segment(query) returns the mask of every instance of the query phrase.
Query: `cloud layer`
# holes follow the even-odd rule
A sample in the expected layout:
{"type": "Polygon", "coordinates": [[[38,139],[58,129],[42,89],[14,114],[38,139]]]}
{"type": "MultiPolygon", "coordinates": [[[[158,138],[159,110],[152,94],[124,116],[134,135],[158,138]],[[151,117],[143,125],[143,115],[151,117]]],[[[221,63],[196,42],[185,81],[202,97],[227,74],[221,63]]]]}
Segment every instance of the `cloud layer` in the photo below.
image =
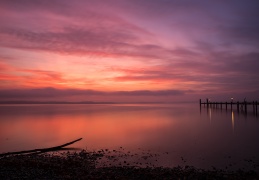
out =
{"type": "Polygon", "coordinates": [[[257,92],[259,88],[259,38],[258,34],[259,26],[258,11],[259,3],[255,1],[248,2],[244,0],[240,0],[233,2],[220,1],[212,2],[201,0],[194,2],[189,0],[181,1],[154,0],[132,1],[121,0],[101,1],[82,1],[55,0],[48,2],[36,0],[1,0],[0,5],[0,78],[1,98],[15,98],[27,97],[27,93],[37,92],[37,98],[43,95],[57,97],[62,94],[67,96],[91,94],[96,97],[109,94],[113,96],[148,96],[153,97],[166,95],[193,98],[210,95],[235,94],[240,97],[249,92],[257,92]],[[13,94],[8,95],[7,91],[12,89],[13,94]],[[15,91],[20,92],[15,95],[15,91]]]}

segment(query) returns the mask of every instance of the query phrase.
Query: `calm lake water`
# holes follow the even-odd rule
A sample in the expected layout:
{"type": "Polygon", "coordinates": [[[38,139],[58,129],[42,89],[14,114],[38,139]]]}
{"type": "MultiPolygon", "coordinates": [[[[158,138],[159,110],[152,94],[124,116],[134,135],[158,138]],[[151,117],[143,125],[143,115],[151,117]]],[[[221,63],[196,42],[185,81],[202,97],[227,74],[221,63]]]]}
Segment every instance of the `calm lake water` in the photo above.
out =
{"type": "Polygon", "coordinates": [[[161,166],[192,165],[202,168],[211,168],[211,166],[222,168],[243,168],[252,169],[254,164],[259,163],[259,118],[254,115],[249,109],[247,114],[240,112],[222,109],[207,109],[205,106],[200,109],[199,104],[184,104],[85,104],[17,105],[0,105],[0,153],[6,152],[48,147],[59,145],[82,137],[84,139],[71,146],[78,148],[83,148],[88,150],[109,149],[120,149],[120,147],[128,151],[143,151],[161,154],[160,158],[155,160],[156,165],[161,166]]]}

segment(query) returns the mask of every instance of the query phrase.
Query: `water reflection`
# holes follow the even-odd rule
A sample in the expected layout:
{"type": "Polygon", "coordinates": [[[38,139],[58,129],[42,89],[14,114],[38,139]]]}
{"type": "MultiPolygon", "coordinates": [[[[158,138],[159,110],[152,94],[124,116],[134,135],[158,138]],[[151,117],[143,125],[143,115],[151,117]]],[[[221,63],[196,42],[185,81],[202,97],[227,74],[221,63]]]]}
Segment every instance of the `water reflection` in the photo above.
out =
{"type": "Polygon", "coordinates": [[[232,125],[232,129],[234,135],[235,127],[235,120],[234,111],[232,110],[231,115],[232,125]]]}
{"type": "Polygon", "coordinates": [[[127,105],[120,104],[116,105],[22,105],[0,106],[0,152],[16,151],[39,148],[49,147],[65,143],[81,137],[84,139],[72,146],[75,147],[93,149],[107,148],[109,149],[123,147],[130,150],[145,149],[154,152],[168,152],[165,158],[160,158],[160,165],[166,166],[181,165],[194,165],[200,167],[211,167],[212,164],[221,166],[230,161],[229,156],[233,157],[233,161],[238,162],[247,157],[258,157],[259,147],[258,141],[259,133],[259,121],[253,116],[243,116],[234,110],[225,112],[220,109],[212,108],[201,108],[199,113],[199,105],[195,104],[129,104],[127,105]]]}
{"type": "Polygon", "coordinates": [[[209,114],[209,118],[211,124],[212,111],[212,109],[210,108],[208,108],[209,114]]]}
{"type": "MultiPolygon", "coordinates": [[[[11,113],[12,106],[9,110],[2,113],[1,126],[1,138],[3,146],[1,146],[1,151],[12,151],[57,145],[83,136],[84,140],[77,144],[78,146],[83,147],[102,148],[116,146],[124,146],[131,147],[144,142],[147,143],[152,142],[152,139],[154,132],[159,132],[167,127],[171,127],[171,130],[178,131],[174,129],[174,122],[170,117],[160,113],[159,108],[139,106],[123,107],[125,106],[77,106],[79,107],[63,105],[64,110],[60,111],[60,106],[51,105],[53,106],[42,106],[40,110],[39,107],[21,107],[21,110],[11,113]],[[8,114],[5,112],[11,112],[8,114]]],[[[16,110],[19,107],[12,107],[16,110]]]]}
{"type": "MultiPolygon", "coordinates": [[[[237,117],[240,119],[258,119],[258,118],[257,114],[253,113],[255,112],[251,110],[253,109],[248,109],[248,111],[243,111],[238,109],[230,108],[231,109],[226,108],[225,109],[225,113],[228,120],[231,120],[231,126],[233,135],[235,132],[235,121],[237,117]]],[[[205,105],[204,107],[200,106],[200,114],[202,115],[204,110],[204,112],[206,112],[210,123],[212,123],[212,120],[215,119],[219,119],[222,114],[222,111],[224,108],[223,109],[220,105],[218,109],[216,106],[209,105],[211,106],[206,107],[205,105]]]]}

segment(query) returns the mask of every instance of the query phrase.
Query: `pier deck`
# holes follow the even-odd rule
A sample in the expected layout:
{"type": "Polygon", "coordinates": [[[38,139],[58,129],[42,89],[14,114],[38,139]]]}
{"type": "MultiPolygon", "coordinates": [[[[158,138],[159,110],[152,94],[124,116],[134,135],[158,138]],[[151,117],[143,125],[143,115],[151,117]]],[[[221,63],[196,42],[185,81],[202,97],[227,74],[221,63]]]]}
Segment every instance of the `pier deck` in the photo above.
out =
{"type": "Polygon", "coordinates": [[[247,108],[248,106],[252,106],[253,110],[253,111],[257,116],[258,108],[259,103],[256,101],[249,102],[245,101],[241,102],[237,101],[223,102],[212,102],[207,99],[206,98],[206,102],[202,102],[201,98],[199,102],[201,108],[202,104],[203,105],[207,107],[208,108],[212,107],[217,108],[222,108],[220,109],[224,108],[226,109],[230,108],[232,110],[234,106],[236,106],[236,110],[239,111],[241,110],[246,112],[247,114],[247,108]]]}

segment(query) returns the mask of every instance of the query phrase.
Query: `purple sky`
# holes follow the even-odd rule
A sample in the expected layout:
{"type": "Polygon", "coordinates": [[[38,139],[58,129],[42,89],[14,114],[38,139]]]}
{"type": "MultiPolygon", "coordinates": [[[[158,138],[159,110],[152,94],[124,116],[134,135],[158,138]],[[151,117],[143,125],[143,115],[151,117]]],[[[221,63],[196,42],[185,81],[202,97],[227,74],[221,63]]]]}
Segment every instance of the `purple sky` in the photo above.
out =
{"type": "Polygon", "coordinates": [[[232,97],[237,100],[259,100],[259,1],[253,0],[239,0],[231,1],[219,0],[215,1],[197,0],[110,0],[73,0],[53,0],[49,1],[39,0],[0,0],[0,100],[36,100],[101,101],[196,101],[200,98],[204,99],[208,97],[215,100],[228,100],[232,97]]]}

